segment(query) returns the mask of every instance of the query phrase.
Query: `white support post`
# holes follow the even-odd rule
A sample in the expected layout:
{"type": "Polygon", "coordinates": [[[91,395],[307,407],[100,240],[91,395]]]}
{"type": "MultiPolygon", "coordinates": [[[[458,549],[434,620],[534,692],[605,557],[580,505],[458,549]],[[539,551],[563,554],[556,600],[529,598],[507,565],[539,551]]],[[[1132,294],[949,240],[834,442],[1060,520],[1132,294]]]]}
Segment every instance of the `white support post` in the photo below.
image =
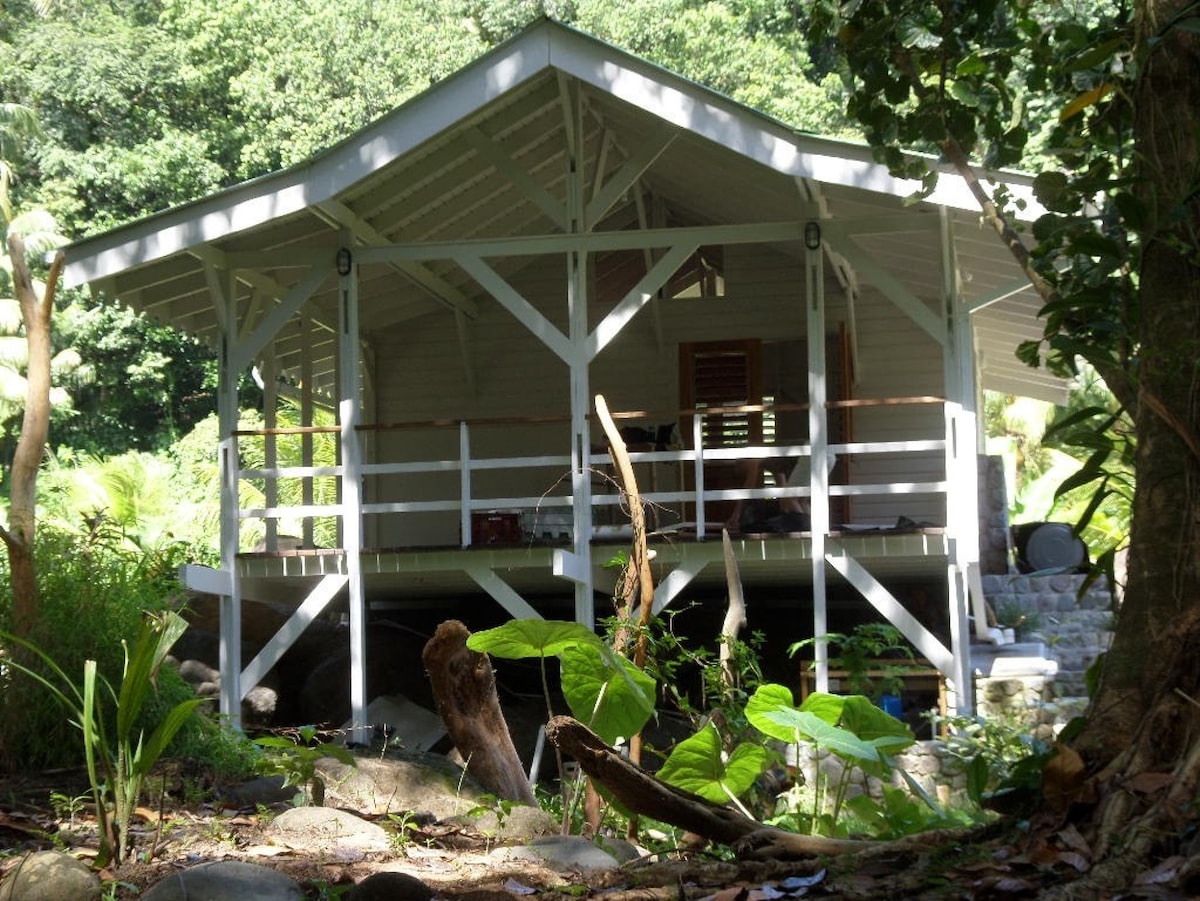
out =
{"type": "MultiPolygon", "coordinates": [[[[299,324],[301,335],[301,399],[300,403],[301,425],[307,429],[314,425],[314,406],[312,328],[312,322],[306,317],[302,317],[299,324]]],[[[313,466],[314,440],[312,432],[304,432],[301,436],[302,466],[309,467],[313,466]]],[[[304,516],[302,528],[302,537],[305,548],[315,546],[313,517],[304,516]]],[[[311,508],[314,502],[315,492],[312,477],[305,477],[302,481],[302,505],[311,508]]]]}
{"type": "Polygon", "coordinates": [[[362,572],[362,496],[363,484],[361,450],[357,428],[361,418],[358,301],[357,269],[348,246],[338,251],[339,295],[339,415],[342,468],[342,529],[349,597],[350,647],[351,743],[366,744],[369,739],[366,690],[366,603],[362,572]]]}
{"type": "MultiPolygon", "coordinates": [[[[278,462],[276,429],[278,424],[278,364],[272,349],[268,351],[260,365],[260,371],[263,382],[263,413],[264,427],[267,433],[264,437],[264,468],[270,471],[276,469],[278,462]]],[[[265,546],[268,551],[276,551],[278,547],[278,519],[272,515],[264,520],[264,532],[265,546]]],[[[266,508],[274,508],[278,506],[279,490],[279,479],[273,475],[266,480],[264,494],[266,508]]]]}
{"type": "MultiPolygon", "coordinates": [[[[577,560],[590,561],[592,524],[589,414],[591,407],[588,350],[588,288],[586,251],[574,248],[567,251],[567,293],[569,326],[572,494],[573,500],[573,547],[577,560]]],[[[570,100],[566,109],[569,140],[566,207],[569,234],[581,235],[587,231],[583,178],[582,99],[576,86],[566,88],[570,100]]],[[[576,621],[591,628],[595,620],[591,565],[585,567],[584,578],[574,581],[576,621]]]]}
{"type": "Polygon", "coordinates": [[[826,365],[825,360],[825,312],[823,256],[820,245],[820,232],[816,231],[816,247],[806,247],[805,259],[809,397],[809,439],[811,447],[810,482],[810,515],[811,519],[814,650],[817,691],[829,691],[828,645],[823,636],[828,634],[826,582],[826,541],[830,526],[828,446],[826,365]]]}
{"type": "Polygon", "coordinates": [[[947,511],[951,558],[948,565],[948,611],[954,660],[952,712],[969,714],[975,707],[970,650],[968,604],[974,599],[978,617],[984,617],[977,627],[986,628],[983,598],[971,592],[972,571],[979,568],[978,449],[976,414],[976,389],[969,315],[961,301],[957,262],[951,220],[944,206],[940,211],[943,277],[946,327],[945,355],[947,511]]]}
{"type": "Polygon", "coordinates": [[[229,593],[220,597],[220,623],[219,668],[221,675],[219,711],[234,728],[241,728],[241,607],[240,584],[236,566],[239,547],[239,462],[236,432],[238,425],[238,373],[231,370],[232,348],[237,339],[236,284],[230,272],[226,271],[209,279],[214,303],[220,312],[221,333],[219,351],[218,397],[220,495],[220,535],[221,569],[228,577],[229,593]]]}

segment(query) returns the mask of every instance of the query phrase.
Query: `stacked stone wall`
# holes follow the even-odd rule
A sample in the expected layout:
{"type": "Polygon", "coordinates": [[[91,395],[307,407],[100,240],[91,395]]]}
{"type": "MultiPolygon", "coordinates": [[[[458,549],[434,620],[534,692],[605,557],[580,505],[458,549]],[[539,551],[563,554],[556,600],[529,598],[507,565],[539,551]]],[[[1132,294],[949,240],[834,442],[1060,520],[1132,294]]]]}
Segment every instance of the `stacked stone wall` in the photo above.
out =
{"type": "Polygon", "coordinates": [[[1113,598],[1105,579],[1098,580],[1081,593],[1087,577],[1080,573],[987,575],[983,577],[984,594],[995,612],[1002,617],[1010,617],[1015,612],[1026,616],[1026,623],[1019,628],[1018,641],[1039,641],[1045,643],[1047,656],[1058,664],[1058,672],[1044,699],[1078,697],[1086,695],[1085,674],[1095,659],[1110,646],[1113,624],[1113,598]]]}

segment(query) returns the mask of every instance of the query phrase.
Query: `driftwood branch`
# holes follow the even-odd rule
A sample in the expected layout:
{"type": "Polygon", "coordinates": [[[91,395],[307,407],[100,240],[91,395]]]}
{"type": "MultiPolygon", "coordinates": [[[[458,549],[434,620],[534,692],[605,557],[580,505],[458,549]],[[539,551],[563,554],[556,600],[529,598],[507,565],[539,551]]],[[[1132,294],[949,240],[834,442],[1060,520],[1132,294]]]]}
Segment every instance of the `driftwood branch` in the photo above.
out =
{"type": "Polygon", "coordinates": [[[455,746],[466,762],[467,771],[487,790],[501,798],[535,806],[537,802],[514,746],[497,696],[494,673],[487,655],[470,650],[465,644],[471,633],[462,622],[451,620],[441,624],[423,650],[423,661],[429,676],[439,711],[455,746]]]}
{"type": "MultiPolygon", "coordinates": [[[[623,624],[614,638],[614,649],[617,653],[628,654],[627,646],[630,630],[627,625],[632,615],[635,592],[639,605],[638,626],[631,660],[638,669],[645,669],[648,650],[648,628],[653,612],[654,588],[651,570],[644,509],[637,484],[635,472],[624,441],[609,411],[604,396],[598,395],[594,398],[597,414],[609,443],[610,453],[620,475],[628,506],[632,530],[632,545],[630,561],[625,574],[619,612],[623,624]]],[[[629,753],[634,764],[640,763],[644,739],[640,732],[630,738],[629,753]]],[[[598,818],[592,823],[599,809],[598,799],[594,795],[594,787],[589,781],[589,825],[598,825],[598,818]]],[[[637,836],[637,816],[630,818],[628,835],[631,839],[637,836]]]]}
{"type": "MultiPolygon", "coordinates": [[[[595,400],[597,414],[607,438],[611,455],[618,472],[628,507],[632,530],[632,548],[623,597],[619,599],[624,605],[624,612],[626,616],[633,610],[634,588],[640,605],[639,623],[641,630],[637,636],[633,660],[639,668],[644,668],[646,653],[645,629],[653,612],[653,581],[649,561],[645,516],[633,466],[624,441],[609,411],[603,395],[596,395],[595,400]]],[[[623,644],[627,629],[618,638],[616,650],[620,653],[624,652],[623,644]]]]}
{"type": "Polygon", "coordinates": [[[546,734],[564,753],[576,759],[585,773],[605,786],[619,802],[631,812],[667,822],[721,844],[740,845],[744,843],[776,845],[790,844],[789,852],[802,856],[859,852],[872,843],[791,834],[766,826],[730,808],[712,803],[698,796],[663,783],[610,748],[583,724],[569,717],[560,716],[551,719],[546,734]]]}
{"type": "Polygon", "coordinates": [[[731,808],[715,804],[693,794],[663,783],[614,751],[584,725],[570,717],[561,716],[551,719],[547,729],[547,736],[561,751],[577,760],[584,772],[607,788],[616,800],[632,812],[666,822],[718,843],[736,847],[760,857],[800,857],[854,855],[867,855],[924,849],[964,837],[970,831],[958,830],[933,831],[886,842],[830,838],[792,833],[762,824],[731,808]]]}
{"type": "Polygon", "coordinates": [[[742,629],[747,625],[747,615],[743,589],[740,577],[740,572],[728,530],[722,529],[722,538],[728,595],[728,606],[719,637],[720,642],[719,657],[726,690],[730,692],[737,687],[738,675],[734,670],[734,652],[733,645],[742,629]]]}

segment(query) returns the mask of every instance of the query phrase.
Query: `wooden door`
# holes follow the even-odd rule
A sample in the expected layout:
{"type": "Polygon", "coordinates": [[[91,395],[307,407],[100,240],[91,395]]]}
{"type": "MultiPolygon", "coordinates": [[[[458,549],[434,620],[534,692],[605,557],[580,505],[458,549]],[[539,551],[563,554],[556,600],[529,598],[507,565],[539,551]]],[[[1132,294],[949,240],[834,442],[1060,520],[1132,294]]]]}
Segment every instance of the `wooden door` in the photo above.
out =
{"type": "MultiPolygon", "coordinates": [[[[704,448],[744,447],[753,444],[762,444],[762,412],[752,412],[741,408],[762,404],[762,374],[761,343],[757,338],[714,342],[680,343],[680,399],[683,410],[719,408],[732,408],[704,416],[701,440],[704,448]]],[[[711,461],[704,466],[705,489],[731,489],[744,487],[745,471],[731,461],[711,461]]],[[[733,511],[734,501],[706,504],[705,517],[708,522],[723,522],[733,511]]],[[[694,447],[694,432],[691,418],[685,416],[681,422],[681,431],[686,447],[694,447]]],[[[685,483],[694,488],[694,473],[689,473],[685,483]]]]}

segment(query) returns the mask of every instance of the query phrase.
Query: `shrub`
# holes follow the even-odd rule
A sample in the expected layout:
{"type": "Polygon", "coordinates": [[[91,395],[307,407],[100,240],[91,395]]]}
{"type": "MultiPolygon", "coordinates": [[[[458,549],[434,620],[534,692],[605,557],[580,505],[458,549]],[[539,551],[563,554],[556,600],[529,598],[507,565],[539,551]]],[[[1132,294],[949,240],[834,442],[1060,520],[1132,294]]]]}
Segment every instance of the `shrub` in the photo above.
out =
{"type": "MultiPolygon", "coordinates": [[[[39,619],[28,638],[70,675],[82,674],[85,660],[95,660],[98,673],[113,684],[119,683],[124,664],[123,642],[131,642],[137,636],[144,613],[164,610],[179,591],[176,573],[186,554],[183,546],[174,544],[151,550],[132,550],[99,527],[81,535],[43,527],[39,531],[35,549],[41,598],[39,619]]],[[[0,670],[1,766],[12,771],[78,766],[83,762],[76,728],[66,721],[57,702],[35,680],[15,678],[11,670],[0,670]]],[[[0,555],[0,631],[11,630],[11,594],[6,555],[0,555]]],[[[157,705],[147,705],[146,717],[152,717],[157,705]]],[[[41,663],[33,659],[31,667],[37,669],[41,663]]]]}

